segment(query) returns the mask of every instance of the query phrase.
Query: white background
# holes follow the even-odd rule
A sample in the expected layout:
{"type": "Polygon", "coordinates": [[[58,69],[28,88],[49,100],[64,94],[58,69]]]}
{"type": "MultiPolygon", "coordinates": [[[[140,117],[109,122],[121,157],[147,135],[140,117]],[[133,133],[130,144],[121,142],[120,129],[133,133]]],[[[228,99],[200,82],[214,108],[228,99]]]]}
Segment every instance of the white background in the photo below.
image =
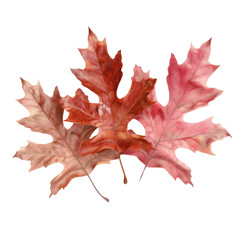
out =
{"type": "MultiPolygon", "coordinates": [[[[239,68],[240,42],[239,27],[240,19],[238,1],[182,1],[102,1],[42,1],[10,1],[1,1],[0,10],[1,35],[0,40],[0,96],[1,116],[0,203],[0,239],[7,240],[23,239],[28,240],[52,239],[91,240],[97,239],[114,240],[130,239],[199,240],[225,239],[240,240],[239,222],[240,218],[240,171],[239,148],[240,144],[239,109],[240,96],[239,92],[240,82],[239,68]],[[224,90],[223,94],[206,107],[186,116],[187,121],[199,121],[214,115],[214,122],[223,124],[233,137],[216,142],[212,146],[215,156],[211,156],[201,153],[195,153],[181,149],[177,151],[177,156],[192,169],[194,187],[184,184],[179,180],[175,180],[163,169],[147,169],[141,183],[138,180],[144,165],[136,158],[129,156],[122,157],[129,183],[125,186],[118,160],[109,165],[98,166],[91,175],[102,194],[110,198],[110,203],[105,202],[96,193],[86,177],[75,179],[63,190],[49,199],[50,189],[50,182],[62,169],[61,165],[57,164],[28,173],[29,162],[12,157],[20,147],[27,144],[27,139],[38,142],[49,141],[50,138],[44,138],[17,124],[15,121],[29,114],[15,99],[23,97],[20,80],[20,76],[34,85],[39,79],[45,92],[50,95],[57,84],[62,95],[72,95],[81,84],[70,72],[70,68],[83,68],[84,63],[77,49],[87,47],[88,25],[95,32],[100,40],[107,38],[109,52],[112,58],[120,48],[123,58],[123,78],[118,91],[119,97],[124,96],[129,89],[135,63],[143,67],[144,72],[150,70],[151,77],[158,77],[157,94],[161,104],[167,104],[168,95],[166,83],[167,69],[171,52],[174,53],[180,64],[185,60],[191,41],[196,48],[212,37],[212,50],[210,62],[222,65],[210,78],[208,85],[224,90]]],[[[84,88],[92,101],[96,101],[96,97],[84,88]]],[[[139,124],[136,132],[145,133],[139,124]]]]}

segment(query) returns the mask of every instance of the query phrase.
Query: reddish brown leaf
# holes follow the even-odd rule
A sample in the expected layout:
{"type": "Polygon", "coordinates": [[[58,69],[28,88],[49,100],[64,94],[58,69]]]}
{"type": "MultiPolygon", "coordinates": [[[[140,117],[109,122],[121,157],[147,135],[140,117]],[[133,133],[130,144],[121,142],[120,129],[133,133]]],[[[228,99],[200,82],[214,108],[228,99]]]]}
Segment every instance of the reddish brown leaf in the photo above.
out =
{"type": "MultiPolygon", "coordinates": [[[[152,107],[145,110],[135,118],[142,123],[146,130],[146,136],[148,141],[152,143],[155,149],[148,151],[135,152],[133,151],[128,153],[135,155],[145,164],[145,167],[161,167],[166,169],[175,179],[178,177],[185,183],[191,183],[191,170],[175,156],[175,150],[181,147],[196,151],[212,154],[211,147],[211,143],[230,135],[228,132],[218,124],[213,124],[211,118],[197,123],[188,123],[183,121],[184,114],[200,107],[204,106],[221,94],[220,90],[214,88],[210,88],[205,85],[210,75],[219,67],[209,63],[210,45],[210,40],[197,49],[191,46],[187,59],[183,64],[179,65],[172,54],[169,67],[169,73],[167,80],[169,91],[169,102],[164,108],[160,103],[156,102],[152,107]]],[[[151,95],[152,100],[156,100],[155,92],[153,91],[151,95]]]]}
{"type": "Polygon", "coordinates": [[[72,71],[82,84],[98,95],[100,103],[90,103],[87,97],[81,89],[77,90],[74,97],[67,96],[62,99],[56,87],[53,97],[46,96],[39,83],[35,87],[23,80],[22,81],[25,97],[18,101],[30,111],[30,116],[20,120],[19,123],[29,128],[33,131],[49,134],[53,137],[53,142],[46,144],[38,144],[31,142],[16,153],[15,157],[31,161],[31,170],[55,163],[62,163],[64,167],[63,171],[51,181],[51,195],[56,193],[63,188],[75,177],[87,176],[98,193],[106,200],[99,192],[93,183],[89,175],[98,164],[107,163],[114,159],[119,158],[124,175],[124,183],[128,182],[120,159],[120,154],[129,154],[137,156],[145,165],[142,175],[147,167],[160,167],[166,169],[173,178],[180,178],[185,184],[191,183],[191,170],[175,156],[176,148],[184,148],[205,153],[212,154],[211,143],[230,135],[220,124],[213,124],[212,118],[196,123],[188,123],[183,120],[184,114],[204,106],[221,94],[220,90],[207,87],[206,83],[211,74],[219,67],[209,63],[210,47],[210,40],[197,49],[191,46],[187,59],[183,64],[179,65],[173,54],[171,57],[167,82],[169,89],[169,101],[166,107],[157,102],[154,87],[156,80],[149,77],[149,73],[144,73],[140,67],[135,65],[131,88],[126,96],[120,99],[117,96],[117,89],[122,77],[122,70],[121,52],[119,51],[113,59],[108,55],[106,40],[99,41],[94,33],[89,28],[88,48],[79,50],[86,63],[85,69],[76,69],[72,71]],[[128,123],[134,118],[140,121],[146,129],[146,136],[140,136],[127,129],[128,123]],[[68,121],[73,122],[73,126],[69,130],[63,126],[63,108],[69,112],[68,121]],[[98,127],[99,133],[89,140],[91,134],[98,127]]]}
{"type": "Polygon", "coordinates": [[[107,51],[106,40],[99,41],[93,32],[89,29],[89,45],[87,49],[79,49],[86,63],[86,67],[84,70],[80,69],[72,70],[76,77],[81,81],[83,85],[87,87],[98,95],[100,102],[96,104],[94,103],[89,103],[87,96],[83,93],[81,89],[77,90],[75,97],[66,97],[61,99],[62,106],[70,113],[67,121],[74,122],[79,122],[83,124],[91,124],[99,128],[99,133],[96,137],[84,143],[83,150],[85,155],[91,152],[99,152],[105,149],[114,149],[120,153],[128,148],[138,150],[142,148],[149,150],[152,146],[141,136],[127,132],[127,126],[130,120],[132,119],[143,110],[151,106],[153,102],[147,96],[153,88],[156,80],[150,78],[143,72],[141,68],[136,66],[134,70],[134,75],[132,79],[132,85],[128,94],[123,99],[118,99],[116,91],[122,76],[121,67],[122,69],[121,55],[120,50],[117,54],[114,59],[111,59],[107,51]]]}
{"type": "Polygon", "coordinates": [[[53,137],[53,142],[46,144],[37,144],[30,141],[27,146],[21,148],[15,155],[15,157],[31,161],[31,166],[30,171],[39,168],[43,166],[46,167],[51,164],[56,163],[62,163],[64,167],[63,171],[51,181],[51,195],[57,193],[61,188],[65,188],[74,177],[88,176],[91,182],[92,181],[89,175],[95,167],[97,165],[103,163],[109,163],[109,161],[118,157],[118,154],[114,151],[110,150],[102,151],[101,153],[91,154],[85,156],[81,156],[81,146],[90,136],[95,129],[95,127],[90,125],[82,125],[78,123],[73,125],[70,129],[66,129],[63,125],[63,110],[58,102],[60,98],[58,89],[56,87],[52,98],[48,97],[43,91],[39,83],[34,86],[22,79],[22,86],[26,96],[18,101],[29,110],[30,116],[17,121],[22,125],[29,128],[33,131],[49,134],[53,137]]]}
{"type": "Polygon", "coordinates": [[[122,76],[121,67],[122,69],[121,55],[120,50],[113,59],[108,55],[106,41],[99,41],[94,33],[90,30],[88,39],[89,45],[87,49],[79,49],[86,63],[86,67],[84,70],[78,69],[72,71],[82,84],[94,92],[99,96],[99,103],[89,103],[87,96],[83,93],[81,89],[77,90],[76,94],[73,98],[68,96],[61,100],[62,106],[70,113],[67,121],[75,122],[79,122],[83,124],[91,124],[99,128],[98,135],[84,143],[82,149],[82,153],[87,154],[91,152],[96,153],[108,149],[116,150],[120,154],[127,149],[132,149],[138,151],[141,149],[149,150],[153,147],[144,139],[146,137],[131,133],[127,130],[127,126],[130,120],[154,103],[147,97],[153,88],[156,80],[148,77],[148,74],[144,73],[141,68],[136,66],[134,69],[134,75],[132,78],[132,85],[127,95],[120,100],[117,96],[117,89],[122,76]]]}

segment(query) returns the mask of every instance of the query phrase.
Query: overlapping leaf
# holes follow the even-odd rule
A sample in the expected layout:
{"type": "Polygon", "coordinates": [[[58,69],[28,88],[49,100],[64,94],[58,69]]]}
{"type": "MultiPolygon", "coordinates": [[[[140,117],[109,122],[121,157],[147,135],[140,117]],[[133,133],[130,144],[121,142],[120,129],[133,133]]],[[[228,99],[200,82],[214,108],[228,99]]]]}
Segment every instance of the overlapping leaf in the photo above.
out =
{"type": "Polygon", "coordinates": [[[81,156],[81,146],[90,136],[96,127],[89,125],[74,124],[70,129],[66,129],[63,124],[63,110],[58,102],[60,98],[58,89],[56,87],[52,98],[43,93],[43,91],[39,83],[34,86],[22,79],[22,85],[26,96],[18,101],[29,110],[30,116],[17,121],[22,125],[29,128],[33,131],[49,134],[53,137],[53,142],[46,144],[37,144],[30,141],[26,147],[22,147],[15,155],[15,157],[31,161],[31,166],[30,170],[34,170],[43,166],[46,167],[51,164],[56,163],[62,163],[64,167],[62,172],[51,181],[51,195],[57,193],[62,188],[66,187],[73,178],[89,175],[98,163],[107,163],[111,160],[117,158],[118,154],[112,150],[107,150],[100,153],[92,154],[85,156],[81,156]]]}
{"type": "Polygon", "coordinates": [[[98,135],[84,143],[82,151],[86,154],[93,152],[99,152],[106,149],[112,149],[121,153],[127,149],[133,149],[138,151],[142,149],[148,150],[152,148],[150,144],[146,141],[144,137],[130,132],[126,129],[130,120],[154,103],[148,98],[148,94],[150,93],[154,86],[156,79],[149,78],[148,74],[144,73],[141,68],[136,66],[134,69],[134,75],[132,78],[132,85],[127,95],[120,100],[117,96],[117,89],[122,76],[121,67],[122,69],[121,55],[120,50],[113,59],[108,55],[106,41],[99,41],[94,33],[90,30],[88,39],[89,45],[87,49],[79,49],[86,63],[86,67],[84,70],[80,69],[71,70],[82,83],[82,84],[94,92],[99,96],[99,103],[90,103],[87,97],[80,88],[77,91],[75,97],[66,97],[61,100],[62,106],[70,113],[67,121],[75,122],[79,122],[83,124],[91,124],[99,128],[98,135]]]}
{"type": "MultiPolygon", "coordinates": [[[[191,46],[187,59],[183,64],[179,65],[173,54],[171,57],[167,82],[169,90],[169,102],[164,108],[157,100],[153,106],[143,111],[144,112],[135,118],[142,123],[146,130],[146,136],[148,141],[152,143],[154,149],[149,151],[128,152],[137,156],[145,165],[144,171],[146,167],[161,167],[165,169],[175,178],[180,178],[183,182],[192,184],[191,179],[191,169],[178,159],[175,154],[175,150],[180,147],[189,149],[193,151],[199,151],[205,153],[212,154],[211,147],[211,143],[230,135],[220,124],[213,124],[211,118],[197,123],[190,123],[184,122],[183,117],[185,113],[192,111],[197,108],[204,106],[221,94],[220,90],[214,88],[210,88],[205,85],[210,75],[219,67],[209,63],[210,45],[210,40],[197,49],[191,46]]],[[[152,100],[156,100],[155,92],[153,91],[151,95],[152,100]]]]}
{"type": "Polygon", "coordinates": [[[184,148],[205,153],[212,154],[211,143],[230,135],[220,124],[214,124],[211,118],[197,123],[188,123],[183,120],[184,114],[204,106],[221,94],[220,90],[207,87],[206,83],[211,74],[219,67],[209,63],[210,47],[210,40],[197,49],[191,46],[187,59],[183,64],[179,65],[173,54],[171,57],[167,81],[169,89],[169,102],[166,107],[157,102],[154,87],[156,80],[149,77],[149,73],[144,73],[140,67],[135,66],[130,90],[125,97],[118,99],[117,94],[118,86],[122,77],[122,70],[121,52],[119,51],[113,59],[108,55],[106,40],[99,41],[94,33],[89,28],[88,49],[80,49],[80,52],[86,63],[85,69],[76,69],[72,71],[82,84],[98,95],[100,103],[90,103],[87,97],[81,89],[77,90],[74,97],[67,96],[62,99],[56,87],[53,97],[46,96],[39,83],[34,86],[22,79],[23,89],[26,95],[18,101],[29,110],[30,116],[20,120],[19,123],[29,128],[33,131],[49,134],[53,137],[53,142],[46,144],[40,144],[29,142],[27,146],[21,148],[14,156],[22,159],[31,161],[31,170],[55,163],[62,163],[64,167],[62,172],[51,181],[51,195],[56,193],[63,188],[75,177],[87,176],[98,193],[107,201],[109,200],[102,196],[93,183],[89,175],[96,165],[119,158],[124,175],[124,184],[127,180],[120,158],[120,154],[129,154],[137,156],[145,165],[144,171],[148,167],[160,167],[166,169],[173,178],[180,178],[183,182],[191,184],[191,169],[178,159],[175,154],[176,148],[184,148]],[[141,122],[146,130],[146,136],[140,136],[127,129],[128,123],[134,118],[141,122]],[[69,130],[63,126],[63,108],[69,112],[68,121],[73,122],[73,126],[69,130]],[[100,132],[94,137],[89,139],[96,127],[100,132]]]}

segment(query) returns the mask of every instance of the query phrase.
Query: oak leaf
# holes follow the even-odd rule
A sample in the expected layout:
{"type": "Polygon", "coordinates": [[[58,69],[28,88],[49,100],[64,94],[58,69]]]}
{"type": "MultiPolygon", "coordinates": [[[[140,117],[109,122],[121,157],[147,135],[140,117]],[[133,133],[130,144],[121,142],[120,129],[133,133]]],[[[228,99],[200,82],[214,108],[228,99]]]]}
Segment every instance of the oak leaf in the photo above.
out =
{"type": "MultiPolygon", "coordinates": [[[[115,150],[120,154],[128,149],[138,151],[142,149],[148,150],[152,149],[152,145],[142,136],[129,132],[127,128],[128,124],[133,118],[152,105],[153,103],[148,96],[154,86],[156,79],[149,78],[148,74],[143,72],[140,67],[135,65],[131,88],[126,96],[120,99],[117,96],[117,89],[122,76],[122,71],[121,52],[119,51],[113,60],[109,55],[107,49],[106,40],[99,41],[94,33],[89,28],[88,48],[79,50],[86,63],[85,69],[76,69],[72,70],[75,76],[80,80],[83,85],[91,90],[99,96],[99,103],[90,103],[87,97],[80,88],[74,97],[67,96],[61,99],[61,103],[64,109],[70,113],[67,121],[94,125],[99,129],[99,133],[93,138],[85,142],[82,147],[82,153],[85,154],[101,152],[102,150],[111,149],[115,150]]],[[[126,176],[123,181],[126,183],[126,176]]]]}
{"type": "Polygon", "coordinates": [[[212,154],[211,147],[211,143],[231,135],[219,124],[214,124],[211,118],[205,120],[197,123],[187,123],[183,119],[184,114],[206,105],[222,93],[220,90],[207,87],[206,83],[211,74],[219,67],[208,62],[210,51],[210,40],[197,49],[191,46],[186,60],[183,64],[179,65],[172,53],[168,70],[167,82],[169,90],[169,101],[167,105],[163,106],[158,102],[155,93],[155,89],[151,94],[151,99],[156,103],[141,113],[136,118],[144,127],[146,131],[146,138],[153,145],[154,149],[149,151],[142,150],[140,151],[128,151],[128,153],[137,156],[145,165],[143,172],[141,176],[142,177],[146,167],[160,167],[166,169],[174,179],[179,178],[186,184],[188,183],[192,184],[191,179],[191,169],[178,159],[175,154],[176,148],[184,148],[192,150],[193,152],[198,151],[205,153],[212,154]]]}
{"type": "Polygon", "coordinates": [[[122,70],[121,52],[119,51],[113,59],[108,55],[106,40],[99,41],[94,33],[89,28],[88,48],[79,50],[86,63],[85,69],[72,69],[73,74],[80,80],[83,85],[98,95],[100,103],[91,103],[83,91],[78,89],[74,97],[67,96],[62,99],[56,86],[52,97],[47,96],[43,91],[39,83],[34,86],[22,79],[22,84],[25,95],[19,102],[29,110],[30,116],[17,121],[22,125],[34,131],[51,135],[54,140],[49,144],[40,144],[29,142],[27,146],[21,148],[14,156],[31,162],[31,170],[55,163],[62,163],[64,167],[62,172],[51,181],[51,195],[56,194],[61,188],[65,188],[72,179],[76,177],[87,176],[99,195],[108,201],[98,190],[89,175],[98,164],[107,163],[114,159],[119,159],[124,175],[124,184],[127,181],[120,155],[125,154],[136,155],[145,165],[141,178],[147,166],[165,168],[174,179],[179,178],[185,183],[191,184],[191,169],[178,159],[175,154],[176,148],[184,148],[205,153],[212,154],[211,143],[231,135],[219,124],[213,124],[212,118],[196,123],[188,123],[183,120],[184,114],[206,105],[222,93],[219,89],[206,87],[207,80],[218,67],[209,63],[210,47],[211,39],[205,43],[198,49],[191,46],[187,59],[183,64],[179,65],[172,54],[168,71],[167,83],[169,88],[169,103],[163,107],[157,100],[154,87],[156,80],[149,77],[149,72],[145,73],[140,67],[135,65],[131,88],[126,96],[121,99],[117,97],[117,89],[122,77],[122,70]],[[139,135],[128,129],[128,123],[135,118],[145,127],[146,136],[139,135]],[[67,121],[73,122],[72,128],[66,129],[63,124],[63,112],[65,108],[69,113],[67,121]],[[97,127],[100,131],[95,137],[89,138],[97,127]]]}
{"type": "Polygon", "coordinates": [[[106,200],[108,200],[99,193],[89,176],[97,164],[107,163],[111,160],[118,158],[118,154],[112,150],[105,150],[100,153],[90,154],[86,156],[81,156],[81,146],[90,136],[96,128],[91,125],[82,125],[78,123],[73,124],[71,128],[66,129],[63,124],[63,110],[59,103],[60,95],[57,87],[56,87],[52,97],[47,96],[43,91],[40,84],[33,86],[28,82],[22,79],[22,84],[25,94],[24,98],[17,100],[30,111],[30,116],[19,120],[18,123],[34,131],[48,134],[53,137],[53,142],[46,144],[40,144],[29,142],[27,146],[23,147],[18,151],[16,152],[15,157],[25,160],[31,161],[31,166],[30,171],[34,170],[43,166],[46,167],[54,163],[61,163],[64,167],[63,171],[51,181],[51,192],[50,196],[57,193],[61,188],[65,188],[74,177],[88,176],[93,185],[99,194],[106,200]]]}

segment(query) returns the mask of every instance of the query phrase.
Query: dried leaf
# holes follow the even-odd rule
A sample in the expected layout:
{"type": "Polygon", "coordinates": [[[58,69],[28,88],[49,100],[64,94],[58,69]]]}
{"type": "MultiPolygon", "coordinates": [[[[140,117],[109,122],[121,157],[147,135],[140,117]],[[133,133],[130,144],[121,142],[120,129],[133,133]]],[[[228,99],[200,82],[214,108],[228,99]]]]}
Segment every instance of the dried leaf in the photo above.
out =
{"type": "Polygon", "coordinates": [[[89,45],[87,49],[79,49],[86,63],[86,67],[84,70],[80,69],[72,70],[75,75],[82,83],[85,86],[94,92],[99,96],[99,103],[90,103],[87,97],[80,88],[77,90],[76,94],[73,98],[69,96],[61,99],[61,103],[64,109],[70,113],[67,121],[93,125],[99,128],[98,135],[84,143],[82,149],[82,154],[96,153],[108,149],[116,150],[120,154],[127,149],[132,149],[138,151],[141,149],[149,150],[153,147],[144,139],[146,137],[131,133],[127,130],[127,126],[130,120],[154,103],[147,97],[155,85],[156,79],[149,78],[148,74],[143,72],[141,68],[135,65],[134,74],[132,78],[132,85],[127,95],[120,100],[117,96],[117,89],[122,76],[121,67],[122,69],[121,55],[120,50],[113,59],[109,56],[105,39],[99,42],[93,31],[89,30],[89,37],[88,39],[89,45]]]}
{"type": "Polygon", "coordinates": [[[175,150],[180,147],[189,149],[193,151],[199,151],[205,153],[212,154],[211,147],[211,143],[230,135],[221,125],[212,123],[212,118],[196,123],[190,123],[184,122],[183,115],[200,107],[205,106],[223,92],[214,88],[210,88],[205,85],[210,75],[219,67],[209,63],[210,45],[210,40],[197,49],[191,46],[187,59],[183,64],[179,65],[172,54],[168,70],[169,72],[167,79],[169,91],[169,102],[164,108],[156,99],[155,90],[151,94],[151,100],[156,101],[154,105],[144,111],[135,118],[145,127],[147,140],[154,146],[153,150],[147,151],[141,150],[141,152],[133,151],[127,152],[138,157],[145,165],[145,167],[160,167],[166,169],[174,179],[179,178],[185,183],[191,183],[191,169],[178,159],[175,154],[175,150]]]}
{"type": "Polygon", "coordinates": [[[191,169],[178,159],[175,154],[176,148],[184,148],[205,153],[212,154],[211,143],[231,135],[219,124],[213,124],[212,118],[196,123],[188,123],[183,120],[184,114],[206,105],[222,93],[219,89],[207,87],[206,83],[211,74],[219,67],[209,63],[210,47],[210,40],[197,49],[191,46],[187,59],[183,64],[179,65],[173,54],[171,57],[167,81],[169,89],[169,101],[167,106],[162,106],[157,100],[154,88],[156,80],[149,77],[149,72],[144,73],[140,67],[135,65],[131,88],[126,96],[120,99],[117,96],[117,89],[122,77],[122,70],[121,52],[119,51],[113,59],[108,55],[106,40],[99,41],[94,33],[89,28],[88,48],[79,50],[86,63],[85,69],[77,69],[71,70],[82,84],[98,95],[100,103],[91,103],[83,91],[78,89],[74,97],[67,96],[62,99],[56,87],[53,97],[46,96],[39,83],[34,86],[27,82],[22,80],[25,97],[18,101],[30,111],[30,116],[20,120],[19,123],[29,128],[33,131],[49,134],[53,137],[53,142],[46,144],[40,144],[29,142],[27,146],[20,149],[14,156],[31,162],[31,170],[55,163],[62,163],[64,167],[63,171],[51,181],[51,195],[56,193],[63,188],[75,177],[87,176],[100,196],[109,201],[100,194],[89,175],[98,164],[107,163],[114,159],[119,158],[124,175],[124,184],[127,180],[120,156],[122,154],[136,155],[145,165],[142,175],[147,167],[160,167],[166,169],[174,179],[179,178],[185,183],[191,183],[191,169]],[[137,135],[132,130],[128,131],[128,123],[134,118],[141,122],[146,130],[146,136],[137,135]],[[73,126],[69,130],[63,126],[63,108],[69,112],[68,121],[73,122],[73,126]],[[96,127],[100,132],[94,137],[89,139],[96,127]]]}
{"type": "Polygon", "coordinates": [[[87,176],[92,172],[96,165],[103,163],[109,163],[109,161],[118,157],[117,152],[110,150],[102,151],[101,153],[91,154],[84,156],[81,155],[81,146],[90,136],[96,127],[89,125],[74,124],[70,129],[66,129],[63,124],[63,110],[58,102],[60,98],[59,90],[56,87],[52,98],[47,96],[43,91],[39,83],[34,86],[22,79],[22,85],[26,96],[18,101],[29,110],[30,116],[17,121],[22,125],[29,128],[33,131],[49,134],[53,137],[53,142],[46,144],[37,144],[30,141],[27,146],[21,148],[15,155],[15,157],[31,161],[31,166],[30,171],[39,168],[43,166],[46,167],[51,164],[56,163],[62,163],[64,167],[63,171],[51,181],[51,195],[57,193],[61,188],[65,188],[72,179],[76,177],[87,176]]]}

